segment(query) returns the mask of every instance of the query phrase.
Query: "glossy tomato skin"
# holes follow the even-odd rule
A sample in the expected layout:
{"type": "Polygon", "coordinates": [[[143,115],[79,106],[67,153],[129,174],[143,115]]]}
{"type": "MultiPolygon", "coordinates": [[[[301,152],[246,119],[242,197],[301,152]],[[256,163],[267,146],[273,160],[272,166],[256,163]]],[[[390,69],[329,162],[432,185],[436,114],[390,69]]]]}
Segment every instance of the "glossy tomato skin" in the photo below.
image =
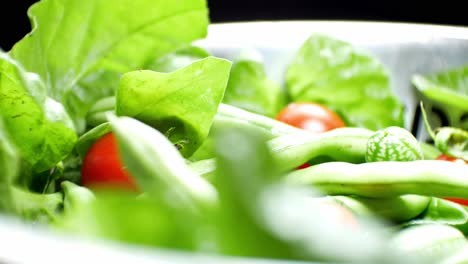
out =
{"type": "Polygon", "coordinates": [[[137,191],[138,189],[133,178],[124,167],[119,156],[117,142],[113,133],[108,133],[96,141],[91,147],[83,160],[81,171],[81,181],[82,185],[91,188],[115,188],[125,190],[137,191]]]}
{"type": "Polygon", "coordinates": [[[288,104],[285,108],[283,108],[280,112],[275,119],[296,127],[301,128],[310,132],[317,133],[321,133],[345,126],[345,124],[341,118],[334,112],[325,106],[316,103],[302,102],[296,102],[288,104]]]}
{"type": "MultiPolygon", "coordinates": [[[[334,112],[328,108],[320,104],[305,102],[296,102],[288,104],[285,108],[283,108],[277,116],[276,119],[292,126],[300,128],[313,133],[321,133],[345,126],[345,124],[341,118],[334,112]]],[[[306,163],[296,169],[303,169],[311,166],[310,164],[306,163]]]]}
{"type": "MultiPolygon", "coordinates": [[[[441,154],[435,159],[440,160],[442,160],[464,164],[468,164],[468,161],[453,157],[445,154],[441,154]]],[[[468,206],[468,201],[467,199],[457,198],[445,198],[445,199],[462,205],[467,206],[468,206]]]]}

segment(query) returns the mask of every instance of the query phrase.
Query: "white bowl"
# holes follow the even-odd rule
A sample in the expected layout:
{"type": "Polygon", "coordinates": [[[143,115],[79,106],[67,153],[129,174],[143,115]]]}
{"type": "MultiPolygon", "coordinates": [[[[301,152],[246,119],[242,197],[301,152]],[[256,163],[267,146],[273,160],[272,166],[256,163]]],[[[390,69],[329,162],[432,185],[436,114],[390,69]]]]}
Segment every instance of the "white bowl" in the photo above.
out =
{"type": "MultiPolygon", "coordinates": [[[[410,83],[410,77],[415,73],[427,73],[446,69],[468,63],[468,28],[436,25],[378,22],[334,21],[284,21],[266,22],[254,22],[215,24],[210,25],[207,39],[195,42],[217,56],[233,59],[242,50],[252,48],[258,50],[263,56],[267,72],[272,79],[282,82],[284,70],[292,56],[312,32],[320,32],[349,42],[357,47],[365,49],[377,56],[390,71],[392,87],[403,101],[407,109],[406,113],[407,127],[419,126],[419,123],[413,124],[413,114],[418,102],[410,83]]],[[[11,263],[168,263],[174,264],[179,263],[286,263],[278,261],[256,260],[242,258],[218,257],[133,246],[107,241],[98,241],[56,234],[46,230],[31,227],[12,219],[0,218],[0,262],[11,263]]]]}

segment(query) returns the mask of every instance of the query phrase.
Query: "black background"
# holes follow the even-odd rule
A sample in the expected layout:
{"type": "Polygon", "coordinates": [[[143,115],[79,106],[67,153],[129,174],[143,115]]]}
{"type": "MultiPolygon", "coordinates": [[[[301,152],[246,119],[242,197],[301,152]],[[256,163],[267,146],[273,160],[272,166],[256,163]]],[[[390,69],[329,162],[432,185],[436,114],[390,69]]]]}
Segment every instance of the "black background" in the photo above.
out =
{"type": "MultiPolygon", "coordinates": [[[[412,0],[402,1],[382,1],[324,0],[320,1],[308,0],[285,0],[281,1],[267,0],[209,0],[210,16],[212,22],[224,22],[262,20],[292,20],[297,19],[320,20],[352,20],[405,22],[468,26],[468,12],[462,1],[434,1],[416,2],[412,0]]],[[[26,13],[28,6],[37,1],[31,0],[11,0],[0,3],[0,47],[5,50],[9,50],[13,44],[26,34],[31,29],[26,13]]]]}

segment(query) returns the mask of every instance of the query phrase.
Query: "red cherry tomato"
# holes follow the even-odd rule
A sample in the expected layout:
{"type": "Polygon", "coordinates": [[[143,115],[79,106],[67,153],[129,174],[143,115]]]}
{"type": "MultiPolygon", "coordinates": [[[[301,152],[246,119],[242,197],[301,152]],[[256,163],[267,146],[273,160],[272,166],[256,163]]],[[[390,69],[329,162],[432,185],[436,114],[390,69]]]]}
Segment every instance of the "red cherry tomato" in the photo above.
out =
{"type": "MultiPolygon", "coordinates": [[[[320,104],[305,102],[296,102],[288,104],[288,105],[280,111],[276,118],[277,120],[313,133],[321,133],[345,126],[345,124],[341,118],[334,112],[328,108],[320,104]]],[[[301,169],[309,167],[311,164],[305,163],[296,169],[301,169]]]]}
{"type": "MultiPolygon", "coordinates": [[[[468,164],[468,161],[458,158],[453,157],[445,154],[441,154],[435,159],[440,160],[442,160],[452,162],[460,163],[464,164],[468,164]]],[[[444,198],[447,200],[466,206],[468,206],[468,199],[456,198],[444,198]]]]}
{"type": "Polygon", "coordinates": [[[85,186],[91,188],[114,188],[126,190],[137,191],[138,189],[132,176],[127,172],[122,163],[119,156],[117,144],[114,134],[108,133],[102,137],[93,144],[84,158],[81,170],[81,183],[85,186]]]}
{"type": "Polygon", "coordinates": [[[320,133],[328,131],[345,126],[345,124],[341,118],[334,112],[328,108],[322,105],[315,103],[301,102],[303,103],[291,103],[284,108],[277,116],[276,119],[283,122],[296,127],[315,133],[320,133]]]}

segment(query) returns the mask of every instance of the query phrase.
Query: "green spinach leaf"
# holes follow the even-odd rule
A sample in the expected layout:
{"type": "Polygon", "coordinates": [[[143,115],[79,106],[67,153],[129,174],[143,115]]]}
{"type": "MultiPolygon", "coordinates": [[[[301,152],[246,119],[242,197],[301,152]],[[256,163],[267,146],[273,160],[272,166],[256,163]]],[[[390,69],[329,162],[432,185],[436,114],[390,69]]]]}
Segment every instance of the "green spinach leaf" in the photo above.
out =
{"type": "Polygon", "coordinates": [[[258,131],[221,127],[214,131],[214,145],[216,156],[216,167],[215,176],[212,181],[218,189],[220,205],[214,216],[210,217],[216,232],[217,244],[222,254],[290,259],[305,259],[311,261],[341,263],[380,263],[397,256],[398,251],[389,252],[384,243],[387,235],[377,229],[377,222],[370,218],[362,221],[359,229],[351,228],[341,220],[323,203],[313,198],[321,195],[313,189],[297,187],[282,182],[283,176],[272,156],[270,149],[267,145],[262,134],[258,131]]]}
{"type": "Polygon", "coordinates": [[[14,209],[14,213],[20,216],[24,220],[37,222],[44,223],[55,221],[60,214],[60,211],[63,205],[63,195],[58,192],[47,194],[42,194],[31,192],[25,189],[14,186],[11,186],[10,190],[12,203],[14,209]]]}
{"type": "Polygon", "coordinates": [[[423,75],[415,75],[412,80],[413,84],[424,95],[432,100],[444,103],[444,104],[462,109],[468,112],[468,66],[465,66],[447,71],[425,76],[423,75]]]}
{"type": "Polygon", "coordinates": [[[423,100],[430,101],[426,104],[428,105],[434,104],[443,108],[444,112],[447,116],[448,120],[450,126],[464,129],[468,129],[468,122],[462,118],[468,111],[468,66],[455,68],[448,71],[436,73],[431,75],[422,75],[418,74],[412,77],[412,82],[422,96],[423,100]]]}
{"type": "Polygon", "coordinates": [[[389,75],[383,65],[375,58],[370,55],[356,49],[346,42],[319,34],[314,34],[306,41],[295,56],[288,68],[286,78],[287,90],[293,101],[309,101],[324,104],[344,117],[348,126],[355,126],[368,128],[372,130],[376,130],[390,126],[404,126],[403,113],[403,105],[391,91],[389,75]]]}
{"type": "Polygon", "coordinates": [[[182,207],[196,210],[214,207],[217,202],[217,192],[209,182],[192,171],[185,160],[173,144],[162,134],[157,130],[135,119],[128,117],[117,117],[110,115],[110,124],[117,137],[120,155],[126,167],[135,178],[140,188],[149,193],[156,192],[168,195],[182,207]]]}
{"type": "Polygon", "coordinates": [[[275,117],[281,109],[286,103],[286,95],[281,86],[276,83],[266,75],[264,67],[262,63],[255,60],[246,58],[235,61],[232,67],[230,76],[223,102],[243,109],[252,112],[270,117],[275,117]]]}
{"type": "Polygon", "coordinates": [[[106,1],[84,0],[45,0],[32,5],[28,12],[33,27],[32,31],[15,45],[11,52],[12,56],[24,65],[26,70],[37,73],[45,82],[50,96],[56,100],[62,102],[81,133],[84,128],[84,117],[90,104],[102,96],[112,94],[117,85],[121,73],[131,70],[136,70],[150,61],[206,35],[208,20],[206,1],[202,0],[122,0],[106,1]]]}
{"type": "Polygon", "coordinates": [[[19,167],[19,157],[15,147],[12,144],[7,133],[0,115],[0,212],[7,211],[7,212],[11,210],[11,196],[9,187],[14,180],[17,174],[19,167]]]}
{"type": "Polygon", "coordinates": [[[158,58],[153,62],[146,66],[145,69],[151,70],[159,72],[172,72],[189,65],[197,60],[205,58],[211,55],[205,50],[199,47],[195,46],[186,46],[188,47],[183,47],[177,50],[162,57],[158,58]]]}
{"type": "Polygon", "coordinates": [[[182,154],[186,157],[190,156],[202,143],[208,135],[212,122],[225,91],[231,65],[229,61],[213,57],[207,57],[172,73],[162,73],[146,70],[129,72],[123,75],[116,96],[116,114],[122,116],[131,116],[157,129],[163,133],[174,143],[178,146],[182,154]]]}
{"type": "Polygon", "coordinates": [[[443,224],[452,226],[457,228],[463,232],[464,234],[468,234],[468,212],[465,206],[443,199],[433,197],[429,205],[426,209],[421,215],[414,219],[407,222],[402,225],[404,227],[416,225],[433,224],[443,224]]]}
{"type": "MultiPolygon", "coordinates": [[[[24,220],[39,222],[47,222],[53,220],[56,216],[62,204],[62,197],[60,193],[46,194],[33,193],[26,189],[15,186],[16,179],[20,174],[21,166],[20,156],[9,135],[0,115],[0,213],[4,213],[18,215],[24,220]]],[[[0,78],[4,72],[0,72],[0,78]]]]}
{"type": "Polygon", "coordinates": [[[17,148],[21,158],[25,161],[24,166],[32,168],[32,172],[42,172],[52,167],[68,155],[72,148],[76,140],[76,134],[72,123],[61,104],[48,97],[45,93],[45,88],[39,78],[34,74],[25,72],[17,63],[4,53],[0,53],[0,116],[2,116],[5,124],[5,129],[9,132],[12,141],[17,148]]]}

